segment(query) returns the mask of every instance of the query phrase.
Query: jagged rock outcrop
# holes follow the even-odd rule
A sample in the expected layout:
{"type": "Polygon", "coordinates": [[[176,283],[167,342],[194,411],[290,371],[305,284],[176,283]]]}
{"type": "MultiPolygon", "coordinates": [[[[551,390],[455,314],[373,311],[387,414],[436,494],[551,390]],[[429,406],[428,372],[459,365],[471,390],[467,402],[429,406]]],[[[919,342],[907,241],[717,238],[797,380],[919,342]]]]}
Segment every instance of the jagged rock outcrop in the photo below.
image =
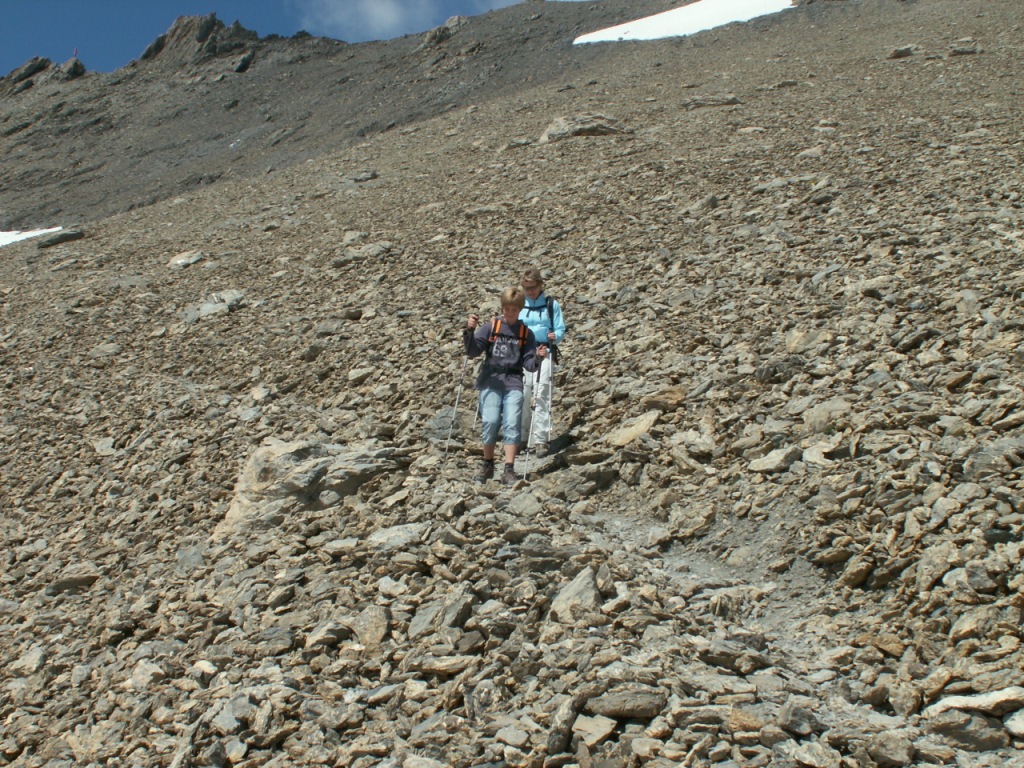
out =
{"type": "Polygon", "coordinates": [[[301,513],[303,508],[313,505],[334,505],[382,473],[396,471],[403,463],[394,459],[395,450],[377,447],[347,448],[304,441],[282,442],[271,439],[252,454],[239,478],[233,499],[222,522],[214,531],[215,540],[234,535],[245,536],[252,529],[279,526],[286,517],[301,513]]]}
{"type": "Polygon", "coordinates": [[[444,24],[430,30],[423,35],[423,41],[420,48],[434,47],[438,46],[447,41],[462,27],[469,23],[469,19],[464,16],[453,16],[447,20],[444,24]]]}
{"type": "Polygon", "coordinates": [[[210,58],[236,54],[259,39],[255,32],[247,30],[236,21],[227,27],[215,14],[199,17],[179,17],[167,32],[155,39],[139,57],[142,62],[155,62],[174,67],[197,64],[210,58]]]}
{"type": "Polygon", "coordinates": [[[14,97],[40,83],[65,83],[80,78],[86,74],[86,69],[83,63],[75,57],[62,64],[55,67],[49,59],[36,57],[7,75],[0,79],[0,98],[7,97],[14,97]]]}

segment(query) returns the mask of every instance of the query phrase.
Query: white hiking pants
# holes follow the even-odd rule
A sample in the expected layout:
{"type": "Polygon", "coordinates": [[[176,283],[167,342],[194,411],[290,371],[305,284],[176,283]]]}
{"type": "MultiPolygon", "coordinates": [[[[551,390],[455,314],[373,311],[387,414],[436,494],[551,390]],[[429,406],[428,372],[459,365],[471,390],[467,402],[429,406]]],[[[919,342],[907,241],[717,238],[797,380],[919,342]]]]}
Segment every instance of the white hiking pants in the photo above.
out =
{"type": "Polygon", "coordinates": [[[524,372],[524,395],[522,415],[521,441],[530,440],[530,447],[549,442],[552,425],[553,364],[550,358],[545,356],[538,371],[534,373],[524,372]],[[533,432],[531,437],[531,420],[533,432]]]}

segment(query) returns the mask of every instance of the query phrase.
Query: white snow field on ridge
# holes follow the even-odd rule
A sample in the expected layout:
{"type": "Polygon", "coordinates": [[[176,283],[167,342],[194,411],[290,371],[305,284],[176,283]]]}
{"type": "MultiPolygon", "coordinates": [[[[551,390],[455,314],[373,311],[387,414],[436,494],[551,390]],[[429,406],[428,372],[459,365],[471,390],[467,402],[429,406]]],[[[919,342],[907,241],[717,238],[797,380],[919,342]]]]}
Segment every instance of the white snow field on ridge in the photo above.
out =
{"type": "Polygon", "coordinates": [[[574,40],[574,44],[647,40],[690,35],[731,23],[748,21],[754,18],[782,11],[793,7],[793,0],[701,0],[695,3],[623,24],[583,35],[574,40]]]}
{"type": "Polygon", "coordinates": [[[53,227],[55,228],[27,231],[0,231],[0,247],[17,241],[34,237],[58,231],[63,227],[53,227]]]}

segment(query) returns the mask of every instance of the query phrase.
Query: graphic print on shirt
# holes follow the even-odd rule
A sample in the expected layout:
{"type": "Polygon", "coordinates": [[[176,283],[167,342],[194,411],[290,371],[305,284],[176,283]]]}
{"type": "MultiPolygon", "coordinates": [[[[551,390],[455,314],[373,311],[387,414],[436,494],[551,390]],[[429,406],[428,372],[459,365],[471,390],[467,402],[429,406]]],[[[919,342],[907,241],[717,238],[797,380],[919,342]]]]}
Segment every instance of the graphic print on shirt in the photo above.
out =
{"type": "Polygon", "coordinates": [[[491,333],[488,339],[488,363],[492,365],[509,366],[515,365],[519,362],[529,330],[520,322],[517,335],[513,335],[510,328],[497,318],[492,322],[491,333]]]}
{"type": "Polygon", "coordinates": [[[517,339],[512,337],[500,336],[495,341],[492,350],[492,357],[499,359],[507,359],[518,358],[519,354],[517,339]]]}

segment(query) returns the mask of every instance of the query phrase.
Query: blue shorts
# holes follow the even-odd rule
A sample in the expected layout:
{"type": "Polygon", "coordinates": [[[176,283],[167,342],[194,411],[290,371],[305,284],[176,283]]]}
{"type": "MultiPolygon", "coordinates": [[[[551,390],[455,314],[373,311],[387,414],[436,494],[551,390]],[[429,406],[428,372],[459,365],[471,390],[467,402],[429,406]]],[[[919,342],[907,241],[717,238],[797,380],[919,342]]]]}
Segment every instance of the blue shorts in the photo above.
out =
{"type": "Polygon", "coordinates": [[[482,441],[484,445],[494,445],[497,441],[499,426],[502,430],[504,445],[518,445],[520,441],[520,427],[522,415],[523,395],[522,390],[501,390],[485,389],[480,392],[479,405],[482,424],[482,441]]]}

